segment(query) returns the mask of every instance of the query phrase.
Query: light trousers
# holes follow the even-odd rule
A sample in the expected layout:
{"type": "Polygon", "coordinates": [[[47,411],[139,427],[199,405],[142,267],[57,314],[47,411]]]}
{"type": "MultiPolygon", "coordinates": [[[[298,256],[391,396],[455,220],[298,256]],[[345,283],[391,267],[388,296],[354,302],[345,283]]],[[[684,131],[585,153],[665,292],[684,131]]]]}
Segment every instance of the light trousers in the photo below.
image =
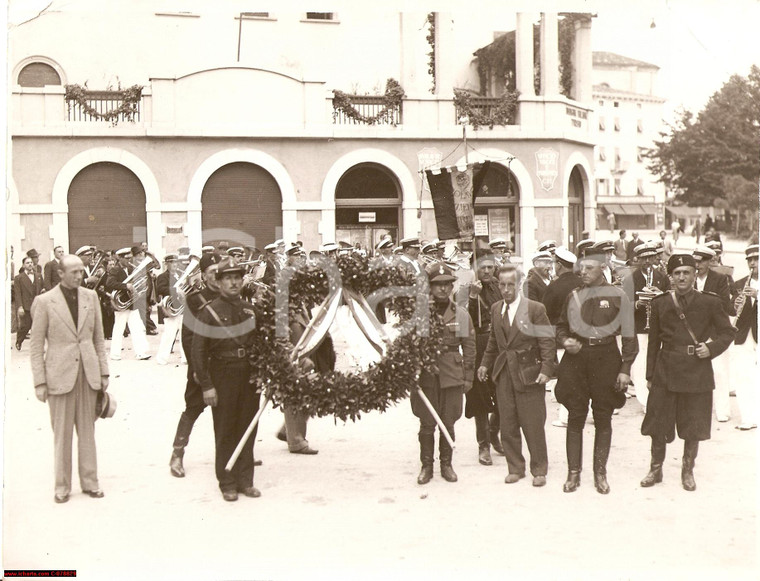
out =
{"type": "Polygon", "coordinates": [[[758,415],[757,402],[757,344],[750,334],[742,345],[732,345],[729,349],[731,353],[731,363],[736,369],[741,371],[741,380],[734,384],[740,416],[741,424],[746,425],[757,424],[758,415]]]}
{"type": "Polygon", "coordinates": [[[183,318],[183,314],[175,317],[164,317],[163,324],[163,329],[156,357],[158,362],[163,364],[167,362],[171,354],[172,347],[176,340],[181,360],[184,364],[185,358],[182,343],[181,333],[183,318]]]}
{"type": "Polygon", "coordinates": [[[115,311],[110,351],[111,358],[120,358],[121,354],[124,331],[128,326],[134,352],[136,357],[142,357],[148,355],[149,348],[144,325],[138,309],[132,310],[115,311]]]}

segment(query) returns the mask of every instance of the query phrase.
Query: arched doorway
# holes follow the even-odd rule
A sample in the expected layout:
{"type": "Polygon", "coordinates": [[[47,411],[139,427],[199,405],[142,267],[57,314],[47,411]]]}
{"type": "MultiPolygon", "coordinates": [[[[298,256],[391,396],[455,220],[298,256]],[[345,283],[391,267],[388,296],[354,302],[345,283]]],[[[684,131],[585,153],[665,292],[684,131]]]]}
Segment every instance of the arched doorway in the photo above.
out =
{"type": "Polygon", "coordinates": [[[204,186],[201,197],[202,209],[202,232],[214,231],[212,240],[203,235],[203,244],[213,244],[223,239],[231,245],[254,246],[261,248],[282,236],[282,198],[278,184],[271,174],[260,166],[246,162],[235,162],[220,167],[209,177],[204,186]],[[221,231],[229,231],[223,238],[219,235],[221,231]]]}
{"type": "Polygon", "coordinates": [[[568,248],[574,249],[576,244],[582,239],[581,235],[585,228],[584,210],[585,206],[585,188],[583,176],[578,165],[571,170],[568,187],[568,248]]]}
{"type": "Polygon", "coordinates": [[[72,252],[84,245],[97,245],[99,249],[114,250],[147,240],[146,199],[144,187],[138,177],[129,169],[119,164],[110,162],[98,162],[84,168],[72,179],[68,192],[68,217],[69,247],[72,252]]]}
{"type": "Polygon", "coordinates": [[[519,206],[520,192],[518,183],[513,173],[505,167],[497,163],[491,163],[484,178],[483,184],[477,193],[475,201],[475,210],[476,232],[480,247],[486,247],[489,240],[496,238],[503,238],[512,242],[514,253],[521,253],[520,243],[519,206]]]}
{"type": "Polygon", "coordinates": [[[335,193],[336,217],[336,241],[345,241],[354,246],[358,245],[362,248],[372,250],[385,234],[389,234],[394,241],[398,241],[401,203],[401,188],[395,175],[384,166],[374,163],[362,163],[352,167],[345,172],[338,182],[335,193]]]}

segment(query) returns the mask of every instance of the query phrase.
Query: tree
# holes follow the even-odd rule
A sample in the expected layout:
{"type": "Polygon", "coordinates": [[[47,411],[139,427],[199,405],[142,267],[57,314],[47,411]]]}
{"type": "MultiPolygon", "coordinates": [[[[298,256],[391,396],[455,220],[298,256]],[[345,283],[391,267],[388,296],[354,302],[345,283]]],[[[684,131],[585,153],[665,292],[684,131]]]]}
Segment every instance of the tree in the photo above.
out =
{"type": "Polygon", "coordinates": [[[649,168],[672,190],[676,191],[678,199],[692,206],[711,205],[715,198],[726,198],[723,179],[728,176],[740,176],[746,181],[757,184],[760,179],[760,67],[753,65],[747,78],[734,74],[722,88],[711,96],[703,110],[696,117],[689,111],[681,111],[677,119],[646,154],[650,161],[649,168]]]}
{"type": "Polygon", "coordinates": [[[758,183],[749,181],[740,175],[732,175],[723,177],[722,186],[726,195],[725,200],[730,210],[738,216],[735,222],[735,236],[743,232],[756,231],[756,222],[758,215],[758,183]]]}

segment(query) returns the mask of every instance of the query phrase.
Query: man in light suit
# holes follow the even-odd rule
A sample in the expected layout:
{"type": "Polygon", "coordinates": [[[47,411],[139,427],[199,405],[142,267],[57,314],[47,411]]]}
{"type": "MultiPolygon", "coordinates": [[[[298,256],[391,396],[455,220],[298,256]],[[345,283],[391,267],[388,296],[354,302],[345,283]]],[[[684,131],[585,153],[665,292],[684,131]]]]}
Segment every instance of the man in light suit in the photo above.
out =
{"type": "Polygon", "coordinates": [[[501,437],[509,472],[504,482],[510,484],[516,482],[525,476],[525,460],[522,453],[521,428],[530,453],[530,469],[533,476],[533,486],[545,486],[548,464],[547,449],[544,428],[546,417],[544,386],[552,375],[556,353],[553,327],[550,325],[544,305],[520,295],[520,273],[512,264],[499,268],[499,289],[504,299],[493,305],[491,315],[491,332],[486,350],[478,372],[479,379],[484,382],[491,370],[496,388],[496,396],[501,422],[501,437]],[[521,371],[523,354],[533,355],[533,363],[540,361],[540,368],[535,376],[525,377],[521,371]]]}
{"type": "Polygon", "coordinates": [[[75,256],[64,256],[61,261],[60,284],[37,298],[32,306],[31,361],[36,396],[40,401],[49,403],[51,422],[54,435],[55,465],[55,501],[60,504],[68,501],[71,489],[72,435],[76,425],[78,439],[79,478],[83,492],[94,498],[102,498],[104,494],[98,485],[96,451],[94,433],[97,392],[108,388],[109,373],[104,344],[100,305],[95,291],[80,287],[84,269],[81,260],[75,256]]]}

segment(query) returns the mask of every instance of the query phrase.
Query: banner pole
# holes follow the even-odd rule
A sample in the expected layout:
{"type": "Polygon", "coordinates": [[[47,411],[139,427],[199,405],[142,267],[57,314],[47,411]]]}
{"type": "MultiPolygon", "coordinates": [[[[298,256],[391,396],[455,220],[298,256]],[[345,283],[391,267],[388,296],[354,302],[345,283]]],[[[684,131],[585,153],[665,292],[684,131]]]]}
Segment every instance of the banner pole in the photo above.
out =
{"type": "Polygon", "coordinates": [[[255,416],[252,420],[225,467],[225,471],[230,472],[241,453],[246,442],[255,428],[259,421],[261,416],[268,405],[271,399],[269,395],[267,395],[264,400],[255,416]]]}
{"type": "Polygon", "coordinates": [[[443,435],[453,450],[455,448],[455,444],[443,422],[430,401],[419,386],[417,386],[417,393],[420,398],[428,409],[443,435]]]}

